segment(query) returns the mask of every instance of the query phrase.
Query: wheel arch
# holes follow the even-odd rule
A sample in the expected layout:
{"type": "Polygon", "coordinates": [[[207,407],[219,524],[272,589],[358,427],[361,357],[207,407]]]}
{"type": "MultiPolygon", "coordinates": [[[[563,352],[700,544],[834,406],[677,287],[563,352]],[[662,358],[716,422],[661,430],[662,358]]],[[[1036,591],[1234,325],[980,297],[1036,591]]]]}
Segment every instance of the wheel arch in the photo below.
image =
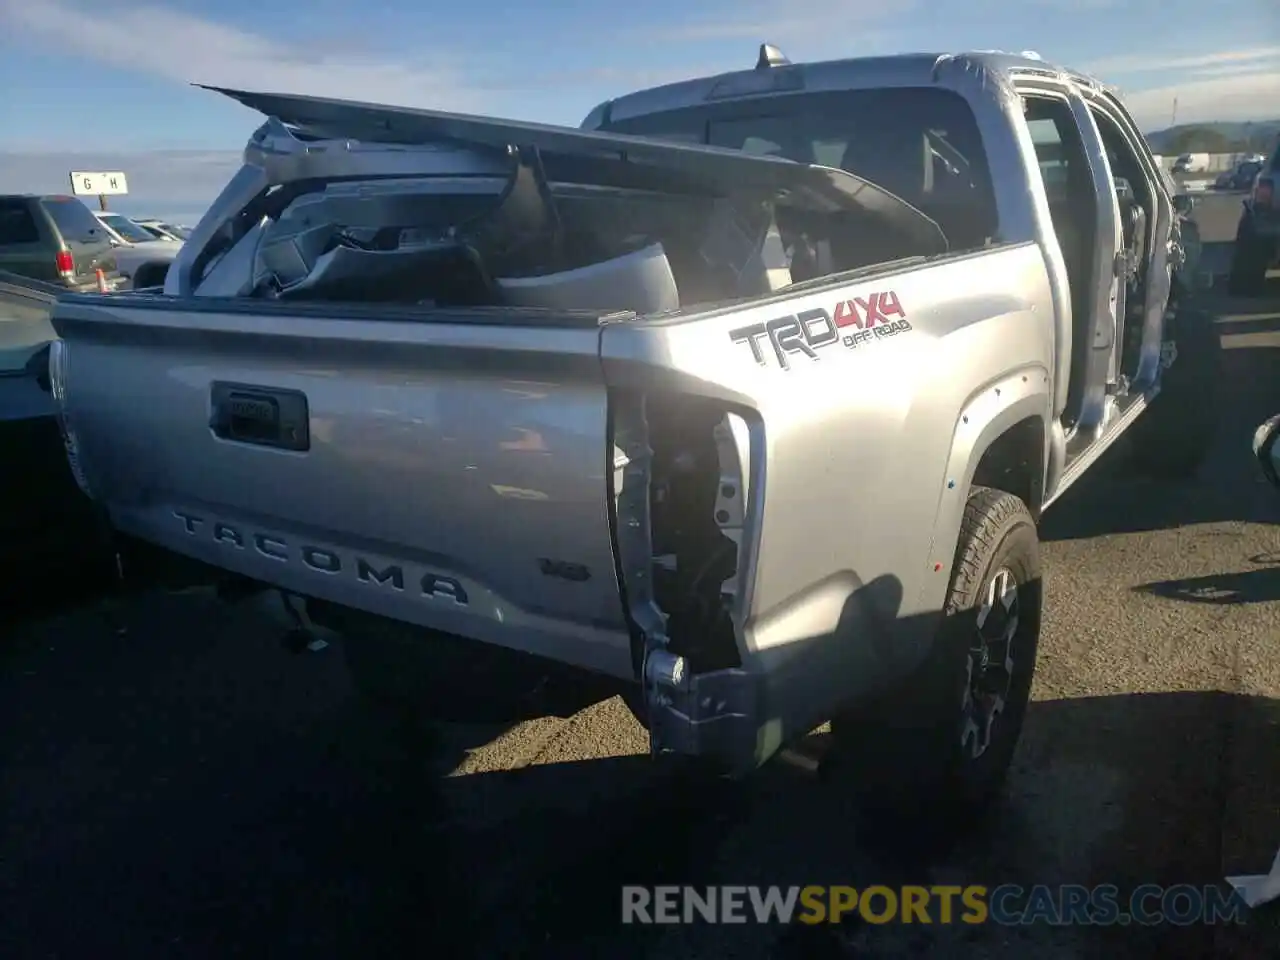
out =
{"type": "Polygon", "coordinates": [[[947,468],[933,526],[934,531],[928,563],[936,575],[925,580],[923,609],[939,609],[946,593],[969,491],[975,484],[1003,490],[1022,499],[1034,519],[1038,522],[1044,498],[1052,403],[1048,371],[1038,364],[1010,372],[973,395],[958,413],[947,468]]]}
{"type": "Polygon", "coordinates": [[[133,289],[141,289],[149,287],[163,286],[172,261],[165,260],[148,260],[138,265],[134,270],[132,280],[133,289]]]}

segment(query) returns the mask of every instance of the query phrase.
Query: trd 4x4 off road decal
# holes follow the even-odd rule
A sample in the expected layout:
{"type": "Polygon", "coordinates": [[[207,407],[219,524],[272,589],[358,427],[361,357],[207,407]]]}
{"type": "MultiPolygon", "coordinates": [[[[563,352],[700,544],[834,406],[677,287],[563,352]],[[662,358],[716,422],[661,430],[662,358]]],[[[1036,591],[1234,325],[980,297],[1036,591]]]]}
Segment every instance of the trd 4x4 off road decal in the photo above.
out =
{"type": "Polygon", "coordinates": [[[817,350],[839,342],[850,349],[912,330],[895,291],[886,291],[841,301],[836,305],[834,315],[822,308],[816,308],[731,330],[729,336],[734,343],[747,343],[757,364],[766,365],[767,361],[761,341],[767,339],[780,368],[790,370],[790,355],[802,355],[817,360],[817,350]]]}

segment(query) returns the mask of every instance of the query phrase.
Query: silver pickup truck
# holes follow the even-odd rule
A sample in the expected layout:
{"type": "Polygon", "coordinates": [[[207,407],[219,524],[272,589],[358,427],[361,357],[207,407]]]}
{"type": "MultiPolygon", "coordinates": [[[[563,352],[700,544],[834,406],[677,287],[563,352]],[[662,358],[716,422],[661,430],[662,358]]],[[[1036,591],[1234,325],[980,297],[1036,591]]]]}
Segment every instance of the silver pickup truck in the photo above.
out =
{"type": "Polygon", "coordinates": [[[962,820],[981,809],[1004,778],[1029,700],[1043,597],[1036,521],[1122,436],[1136,464],[1171,479],[1194,471],[1211,437],[1218,339],[1208,318],[1185,303],[1180,216],[1144,139],[1116,95],[1092,79],[1029,57],[996,54],[914,55],[794,65],[766,44],[753,69],[641,91],[601,105],[576,129],[297,96],[221,91],[268,117],[246,147],[243,165],[187,240],[160,291],[62,298],[50,371],[73,471],[120,534],[304,599],[310,621],[340,629],[354,681],[375,699],[429,711],[490,693],[486,671],[466,672],[451,651],[532,655],[626,683],[656,753],[691,755],[740,774],[827,721],[852,790],[873,810],[962,820]]]}

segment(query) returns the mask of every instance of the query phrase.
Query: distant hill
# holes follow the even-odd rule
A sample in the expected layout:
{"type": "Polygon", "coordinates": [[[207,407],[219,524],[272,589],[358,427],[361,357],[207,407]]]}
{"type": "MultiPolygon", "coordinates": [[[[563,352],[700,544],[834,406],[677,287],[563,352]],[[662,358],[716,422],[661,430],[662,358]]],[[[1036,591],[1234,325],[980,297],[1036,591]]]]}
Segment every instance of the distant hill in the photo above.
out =
{"type": "Polygon", "coordinates": [[[1186,152],[1224,153],[1237,152],[1249,152],[1270,153],[1280,135],[1280,119],[1260,121],[1244,121],[1183,124],[1145,133],[1154,154],[1175,155],[1186,152]]]}

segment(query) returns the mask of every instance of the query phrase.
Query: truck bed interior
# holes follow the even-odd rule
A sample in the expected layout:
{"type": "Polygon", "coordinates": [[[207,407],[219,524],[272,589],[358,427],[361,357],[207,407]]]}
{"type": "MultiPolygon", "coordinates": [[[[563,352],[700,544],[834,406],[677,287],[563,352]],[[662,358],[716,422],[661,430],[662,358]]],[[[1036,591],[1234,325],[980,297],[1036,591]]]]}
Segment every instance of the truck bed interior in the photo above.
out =
{"type": "Polygon", "coordinates": [[[502,306],[629,311],[644,315],[765,294],[802,282],[908,256],[941,253],[945,240],[922,244],[890,218],[846,208],[822,209],[748,191],[715,196],[672,181],[663,191],[646,186],[599,185],[566,178],[553,180],[538,151],[517,151],[506,184],[485,177],[444,184],[433,178],[307,184],[268,192],[246,214],[252,225],[211,248],[200,275],[202,284],[224,294],[271,299],[458,306],[502,306]]]}
{"type": "Polygon", "coordinates": [[[222,223],[193,266],[194,292],[214,296],[470,307],[513,306],[633,312],[646,315],[767,294],[801,283],[881,263],[983,246],[969,236],[993,232],[993,218],[975,216],[969,194],[949,192],[947,142],[939,130],[904,129],[896,139],[850,138],[838,168],[813,155],[761,155],[733,147],[684,143],[623,132],[584,131],[347,102],[219,90],[269,117],[246,149],[246,163],[267,168],[272,185],[222,223]],[[370,159],[356,176],[349,162],[355,137],[370,159]],[[419,175],[405,159],[415,151],[433,171],[419,175]],[[438,155],[454,150],[456,168],[440,170],[438,155]],[[860,171],[864,167],[893,183],[889,187],[860,171]]]}

